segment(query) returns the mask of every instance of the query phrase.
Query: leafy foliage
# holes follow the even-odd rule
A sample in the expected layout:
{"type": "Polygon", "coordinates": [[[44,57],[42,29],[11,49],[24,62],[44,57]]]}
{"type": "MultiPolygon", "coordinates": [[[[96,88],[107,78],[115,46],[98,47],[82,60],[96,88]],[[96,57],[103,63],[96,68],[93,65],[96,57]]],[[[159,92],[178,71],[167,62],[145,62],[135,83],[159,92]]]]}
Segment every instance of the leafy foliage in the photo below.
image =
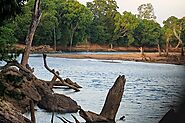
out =
{"type": "Polygon", "coordinates": [[[25,1],[28,1],[26,0],[1,0],[0,3],[0,9],[1,7],[0,16],[0,25],[1,25],[3,21],[8,19],[13,16],[15,16],[22,11],[21,10],[21,9],[24,4],[25,1]]]}
{"type": "Polygon", "coordinates": [[[160,39],[161,33],[161,29],[160,25],[152,20],[148,20],[144,19],[145,20],[140,20],[140,22],[138,26],[135,30],[134,33],[134,37],[136,41],[135,40],[134,45],[143,47],[144,46],[152,47],[157,46],[158,43],[160,39]]]}
{"type": "MultiPolygon", "coordinates": [[[[154,13],[154,9],[151,3],[143,4],[138,7],[139,14],[135,15],[130,12],[126,12],[120,13],[117,11],[118,7],[115,0],[94,0],[91,2],[87,2],[87,6],[82,5],[78,1],[74,0],[45,0],[41,2],[42,14],[42,18],[34,37],[33,45],[54,45],[55,38],[58,46],[64,47],[72,45],[74,46],[79,43],[87,41],[91,43],[95,43],[103,45],[107,45],[111,44],[119,46],[133,46],[156,47],[159,43],[162,47],[166,42],[167,38],[170,43],[172,47],[178,44],[178,40],[181,39],[184,43],[185,31],[185,19],[183,18],[180,19],[173,16],[164,21],[164,26],[162,27],[155,21],[156,17],[154,13]],[[176,39],[178,35],[179,39],[176,39]]],[[[17,41],[20,43],[24,43],[25,37],[27,34],[31,19],[34,4],[34,0],[29,0],[22,8],[23,2],[19,6],[21,7],[22,13],[18,15],[14,18],[8,21],[1,26],[0,38],[0,42],[1,52],[6,53],[11,52],[4,49],[11,49],[14,43],[17,41]]],[[[1,59],[6,56],[1,54],[1,59]]],[[[0,6],[4,6],[5,1],[2,5],[0,6]]],[[[15,14],[18,12],[15,10],[15,14]]],[[[14,15],[14,14],[10,14],[10,16],[14,15]]],[[[5,12],[5,9],[2,11],[5,12]]],[[[8,59],[9,55],[6,59],[8,59]]],[[[12,6],[13,9],[13,3],[12,6]]]]}
{"type": "Polygon", "coordinates": [[[127,11],[123,12],[123,15],[117,14],[114,19],[115,19],[115,25],[116,27],[114,31],[116,33],[117,39],[121,38],[122,37],[126,37],[128,40],[128,44],[127,42],[128,46],[130,44],[132,44],[133,40],[134,42],[133,35],[135,29],[135,27],[136,29],[139,24],[139,20],[136,18],[137,17],[130,12],[125,12],[127,11]]]}
{"type": "Polygon", "coordinates": [[[0,61],[11,61],[15,60],[18,54],[16,53],[14,52],[16,52],[13,46],[16,42],[17,41],[15,37],[13,32],[14,32],[11,28],[7,27],[9,26],[8,25],[0,27],[0,61]]]}
{"type": "Polygon", "coordinates": [[[115,21],[114,18],[118,12],[117,13],[117,8],[118,8],[117,4],[115,0],[94,0],[93,2],[89,2],[87,3],[87,7],[90,9],[93,14],[93,21],[91,25],[90,26],[89,33],[89,37],[91,42],[96,43],[103,44],[112,43],[114,35],[115,23],[114,25],[115,21]]]}
{"type": "Polygon", "coordinates": [[[148,4],[143,4],[138,7],[138,11],[139,11],[138,17],[141,19],[154,20],[156,19],[156,17],[154,13],[154,9],[151,3],[146,3],[148,4]]]}

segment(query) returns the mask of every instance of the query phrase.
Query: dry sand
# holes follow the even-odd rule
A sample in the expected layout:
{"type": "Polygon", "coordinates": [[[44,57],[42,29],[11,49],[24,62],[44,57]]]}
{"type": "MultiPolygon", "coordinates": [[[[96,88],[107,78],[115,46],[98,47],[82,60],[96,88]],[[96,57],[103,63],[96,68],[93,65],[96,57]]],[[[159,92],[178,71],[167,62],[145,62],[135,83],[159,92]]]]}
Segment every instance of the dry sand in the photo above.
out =
{"type": "Polygon", "coordinates": [[[47,56],[52,57],[68,58],[81,59],[94,59],[111,60],[117,60],[134,61],[150,62],[159,63],[163,63],[178,64],[185,65],[185,57],[181,57],[180,54],[174,53],[173,54],[171,53],[167,58],[165,55],[159,56],[159,54],[157,53],[145,53],[145,56],[142,57],[140,53],[130,53],[126,54],[50,54],[47,56]]]}

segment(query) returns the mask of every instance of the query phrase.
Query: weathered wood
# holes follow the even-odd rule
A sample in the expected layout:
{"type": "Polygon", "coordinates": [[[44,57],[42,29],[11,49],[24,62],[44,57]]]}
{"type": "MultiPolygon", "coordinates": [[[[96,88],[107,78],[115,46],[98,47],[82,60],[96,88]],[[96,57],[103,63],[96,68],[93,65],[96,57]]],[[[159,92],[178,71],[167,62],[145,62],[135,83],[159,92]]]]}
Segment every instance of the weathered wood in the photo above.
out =
{"type": "Polygon", "coordinates": [[[22,115],[20,110],[19,110],[11,103],[6,100],[4,100],[0,99],[0,123],[31,123],[31,121],[22,115]]]}
{"type": "Polygon", "coordinates": [[[32,72],[33,71],[31,71],[22,65],[20,64],[16,61],[8,63],[1,69],[5,70],[10,67],[13,66],[17,66],[15,67],[19,68],[19,70],[23,75],[27,77],[28,80],[34,78],[35,78],[37,77],[33,75],[32,72]]]}
{"type": "Polygon", "coordinates": [[[59,118],[63,123],[69,123],[66,121],[62,118],[58,116],[55,117],[59,118]]]}
{"type": "Polygon", "coordinates": [[[89,111],[85,111],[82,109],[80,109],[80,116],[86,120],[86,122],[99,122],[114,123],[115,121],[115,117],[117,113],[118,109],[119,108],[122,97],[124,90],[124,88],[126,80],[124,74],[123,76],[119,76],[112,87],[109,91],[107,96],[106,99],[105,103],[102,110],[100,114],[97,114],[93,112],[89,111]]]}
{"type": "Polygon", "coordinates": [[[109,91],[107,96],[106,99],[105,103],[101,112],[100,115],[110,120],[113,120],[114,122],[116,114],[120,105],[120,104],[124,90],[124,86],[126,81],[124,74],[123,76],[119,76],[112,87],[109,91]]]}
{"type": "Polygon", "coordinates": [[[176,123],[174,122],[178,119],[176,119],[176,114],[174,109],[170,109],[163,117],[158,123],[176,123]]]}
{"type": "Polygon", "coordinates": [[[31,115],[31,119],[32,123],[36,123],[35,114],[34,107],[34,103],[31,99],[30,101],[30,107],[31,115]]]}
{"type": "Polygon", "coordinates": [[[25,39],[26,45],[25,50],[23,54],[21,63],[23,66],[27,66],[25,65],[28,64],[28,61],[31,47],[33,38],[37,27],[40,21],[42,13],[41,12],[40,4],[40,0],[35,0],[34,8],[34,12],[32,16],[32,20],[29,28],[28,33],[26,37],[26,41],[25,39]]]}
{"type": "Polygon", "coordinates": [[[52,114],[51,123],[54,123],[54,112],[52,112],[52,114]]]}
{"type": "Polygon", "coordinates": [[[72,114],[70,115],[74,118],[75,122],[76,123],[80,123],[76,117],[72,114]]]}
{"type": "MultiPolygon", "coordinates": [[[[51,81],[48,82],[49,87],[52,88],[54,88],[52,87],[56,84],[54,83],[58,83],[56,81],[57,79],[57,77],[54,75],[51,81]]],[[[56,73],[57,74],[59,75],[59,72],[57,70],[56,73]]]]}
{"type": "Polygon", "coordinates": [[[85,111],[82,109],[80,109],[80,113],[79,111],[80,116],[86,120],[86,122],[94,123],[93,122],[95,123],[96,122],[108,122],[110,121],[106,118],[100,115],[90,111],[85,111]]]}
{"type": "Polygon", "coordinates": [[[74,82],[68,78],[67,77],[64,81],[69,84],[74,86],[78,88],[83,88],[75,82],[74,82]]]}
{"type": "Polygon", "coordinates": [[[78,88],[65,82],[55,71],[54,69],[52,70],[47,66],[46,59],[47,55],[45,54],[43,54],[44,65],[46,69],[57,77],[62,83],[70,88],[74,89],[76,91],[80,91],[78,88]]]}

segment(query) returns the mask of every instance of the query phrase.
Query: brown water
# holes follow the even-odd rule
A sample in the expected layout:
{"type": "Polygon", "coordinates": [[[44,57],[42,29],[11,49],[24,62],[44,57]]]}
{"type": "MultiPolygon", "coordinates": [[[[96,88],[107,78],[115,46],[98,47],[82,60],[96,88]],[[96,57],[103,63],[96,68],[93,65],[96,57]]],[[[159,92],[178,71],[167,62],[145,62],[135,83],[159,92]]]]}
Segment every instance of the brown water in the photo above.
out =
{"type": "MultiPolygon", "coordinates": [[[[99,113],[101,110],[105,100],[108,91],[113,84],[116,78],[120,75],[125,75],[127,80],[124,95],[122,99],[116,119],[119,123],[157,123],[166,112],[171,108],[175,108],[179,103],[179,101],[182,97],[182,92],[185,88],[184,75],[185,66],[165,64],[146,63],[138,62],[133,62],[114,60],[107,60],[77,59],[53,58],[47,58],[48,64],[51,68],[59,71],[62,78],[69,78],[78,83],[83,87],[80,92],[76,92],[76,93],[72,90],[68,90],[60,88],[54,90],[55,92],[65,94],[76,100],[79,105],[85,110],[93,111],[99,113]],[[125,121],[118,121],[118,120],[122,115],[126,116],[125,121]]],[[[36,76],[45,80],[51,80],[53,75],[46,70],[43,66],[43,62],[42,57],[30,57],[30,65],[35,68],[35,74],[36,76]]],[[[38,109],[36,113],[37,123],[50,123],[51,113],[48,113],[36,107],[38,109]]],[[[56,113],[55,116],[64,116],[65,118],[72,119],[70,114],[62,114],[56,113]]],[[[85,122],[82,118],[78,116],[78,112],[73,114],[82,122],[85,122]]],[[[54,119],[55,123],[62,123],[59,119],[55,117],[54,119]]],[[[28,117],[29,117],[29,114],[24,114],[28,117]]]]}

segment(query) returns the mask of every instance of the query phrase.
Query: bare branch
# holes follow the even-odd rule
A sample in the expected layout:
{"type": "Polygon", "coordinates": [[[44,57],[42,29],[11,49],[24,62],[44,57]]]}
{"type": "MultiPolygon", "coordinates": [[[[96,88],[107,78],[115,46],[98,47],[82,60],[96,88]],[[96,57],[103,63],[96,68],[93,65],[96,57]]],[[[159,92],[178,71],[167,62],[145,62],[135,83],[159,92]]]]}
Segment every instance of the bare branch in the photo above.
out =
{"type": "Polygon", "coordinates": [[[45,54],[43,54],[44,65],[47,70],[55,75],[62,83],[70,88],[74,89],[76,91],[80,91],[78,88],[65,82],[57,73],[57,71],[56,73],[54,69],[52,70],[47,66],[46,59],[47,55],[45,54]]]}

